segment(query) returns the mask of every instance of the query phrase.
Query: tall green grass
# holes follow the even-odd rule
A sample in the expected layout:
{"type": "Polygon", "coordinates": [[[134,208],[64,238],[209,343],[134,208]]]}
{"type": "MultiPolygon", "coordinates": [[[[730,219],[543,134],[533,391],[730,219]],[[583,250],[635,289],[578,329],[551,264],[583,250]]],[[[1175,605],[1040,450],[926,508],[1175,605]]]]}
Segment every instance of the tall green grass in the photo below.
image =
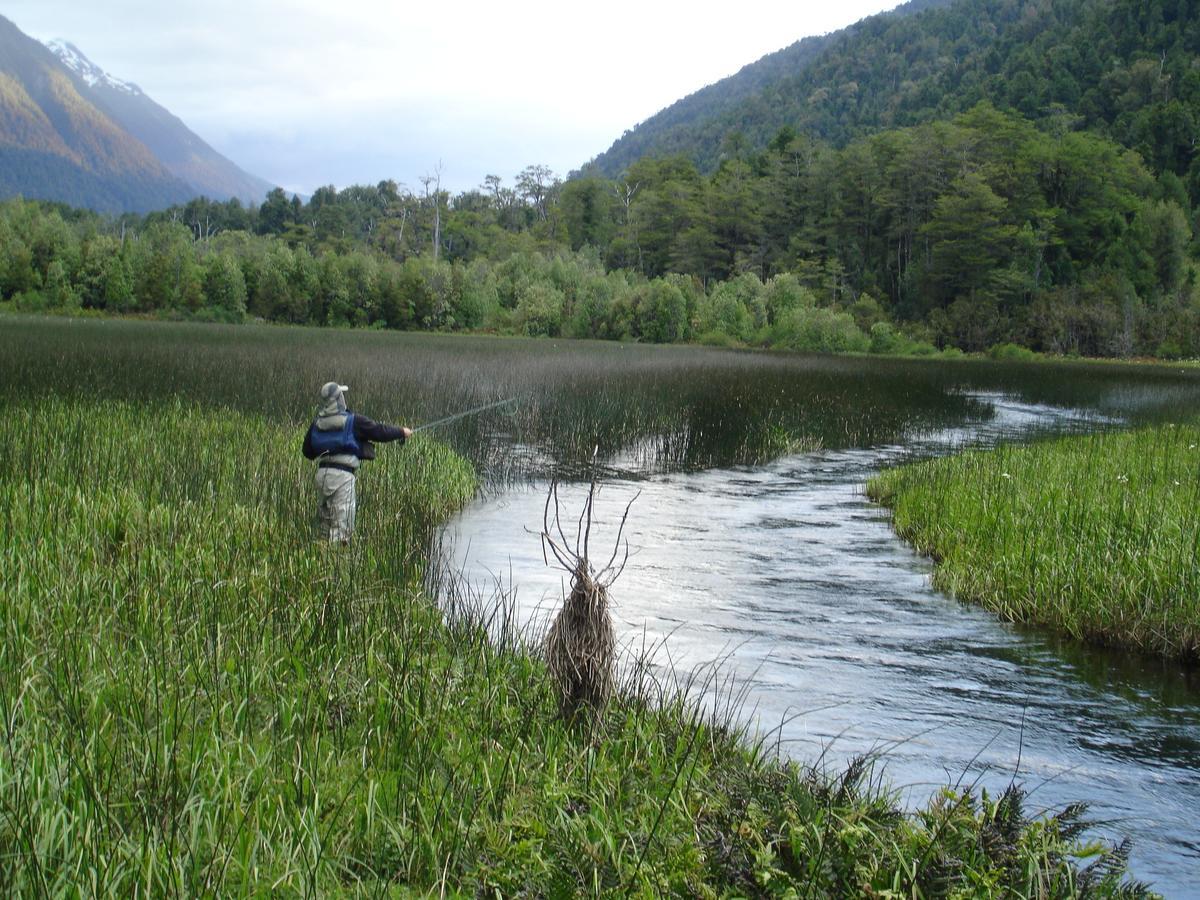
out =
{"type": "MultiPolygon", "coordinates": [[[[1122,888],[1123,853],[1082,841],[1079,809],[1034,820],[1024,814],[1017,789],[994,799],[965,787],[946,790],[914,815],[904,814],[862,760],[839,774],[782,761],[738,731],[736,702],[702,712],[719,676],[700,672],[692,682],[659,684],[637,660],[627,666],[622,690],[593,733],[564,726],[542,661],[510,633],[496,629],[496,609],[436,593],[454,586],[430,570],[429,542],[437,524],[473,494],[476,477],[461,456],[422,435],[403,447],[385,447],[361,475],[357,537],[348,549],[314,541],[312,468],[300,459],[300,416],[255,413],[255,397],[268,395],[253,353],[244,356],[249,373],[232,374],[229,349],[123,343],[100,355],[123,366],[119,372],[68,366],[96,347],[89,335],[82,351],[67,341],[48,359],[27,348],[2,362],[14,377],[0,430],[0,891],[10,896],[298,895],[743,895],[1068,896],[1086,889],[1110,897],[1122,888]]],[[[284,388],[320,382],[321,361],[281,335],[270,362],[300,355],[303,365],[278,368],[284,388]]],[[[358,387],[379,401],[378,383],[364,377],[358,387]]]]}
{"type": "Polygon", "coordinates": [[[471,494],[471,471],[448,450],[420,439],[372,464],[362,477],[363,506],[357,541],[348,549],[312,541],[310,469],[298,463],[295,431],[255,418],[171,403],[154,406],[46,399],[0,416],[0,597],[0,884],[8,895],[375,895],[404,889],[557,896],[616,893],[712,896],[805,886],[825,897],[891,887],[935,896],[973,884],[1007,884],[1030,896],[1049,883],[1066,894],[1088,876],[1112,889],[1118,878],[1096,870],[1084,876],[1066,854],[1078,849],[1071,819],[1007,822],[1017,844],[980,842],[1005,815],[1002,803],[966,793],[947,794],[916,818],[906,817],[857,769],[836,778],[767,760],[763,752],[640,674],[608,713],[599,738],[563,726],[542,664],[511,641],[494,641],[482,616],[447,619],[421,591],[429,527],[471,494]]]}
{"type": "Polygon", "coordinates": [[[710,348],[254,326],[227,326],[112,320],[45,319],[0,315],[0,381],[15,398],[79,396],[147,402],[174,397],[299,426],[312,415],[317,386],[332,379],[351,385],[351,405],[375,418],[415,425],[503,398],[516,397],[517,404],[456,421],[435,434],[472,462],[484,480],[547,476],[580,477],[598,447],[601,461],[621,469],[659,472],[759,463],[796,449],[877,446],[991,417],[992,409],[970,392],[999,390],[1032,403],[1053,403],[1151,422],[1180,408],[1200,409],[1200,373],[1162,366],[1138,368],[1105,365],[875,359],[729,351],[710,348]]]}
{"type": "Polygon", "coordinates": [[[0,317],[0,380],[22,397],[77,396],[151,402],[170,396],[299,425],[312,415],[317,387],[334,379],[351,386],[350,405],[375,418],[409,424],[426,422],[499,399],[516,398],[514,405],[459,420],[435,433],[471,461],[485,479],[580,473],[599,447],[601,460],[630,470],[669,471],[766,461],[795,447],[838,447],[896,441],[912,428],[936,429],[987,413],[986,406],[959,394],[946,394],[946,374],[929,369],[895,369],[900,363],[580,341],[560,341],[295,328],[0,317]]]}
{"type": "Polygon", "coordinates": [[[867,486],[870,496],[893,508],[896,531],[936,560],[935,583],[960,598],[981,603],[1009,620],[1046,623],[1079,639],[1156,653],[1195,662],[1200,654],[1200,428],[1194,425],[1165,425],[1132,431],[1070,437],[1023,446],[1002,446],[919,463],[882,473],[867,486]]]}

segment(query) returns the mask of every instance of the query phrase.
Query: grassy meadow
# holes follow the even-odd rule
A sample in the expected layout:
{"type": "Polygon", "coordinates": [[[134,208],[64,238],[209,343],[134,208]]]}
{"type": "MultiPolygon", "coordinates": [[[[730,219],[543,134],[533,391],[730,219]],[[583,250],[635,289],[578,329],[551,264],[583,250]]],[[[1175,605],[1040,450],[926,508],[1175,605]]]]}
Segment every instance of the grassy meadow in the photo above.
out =
{"type": "MultiPolygon", "coordinates": [[[[515,373],[511,344],[461,340],[448,355],[435,338],[242,329],[0,320],[0,371],[8,402],[0,424],[0,886],[9,896],[347,896],[480,895],[1048,897],[1137,895],[1141,889],[1123,880],[1123,852],[1086,839],[1080,808],[1030,818],[1016,787],[995,798],[965,785],[949,786],[914,813],[903,812],[865,759],[838,773],[780,758],[737,731],[735,697],[723,716],[704,715],[696,701],[713,683],[660,683],[643,667],[627,664],[621,692],[593,731],[563,724],[540,656],[509,634],[496,635],[486,606],[458,597],[429,563],[435,526],[474,494],[481,469],[506,472],[517,463],[496,449],[519,440],[521,454],[564,466],[593,439],[596,423],[627,423],[609,445],[613,454],[636,446],[688,465],[719,451],[745,458],[867,427],[857,409],[838,422],[828,363],[813,363],[801,378],[826,412],[788,413],[776,396],[754,401],[775,412],[779,443],[705,442],[679,423],[733,421],[730,402],[666,399],[631,392],[631,409],[617,408],[624,382],[597,390],[599,362],[550,347],[515,373]],[[383,447],[361,477],[357,539],[346,549],[312,540],[312,471],[298,450],[318,384],[334,377],[351,385],[354,404],[380,419],[416,422],[519,389],[523,400],[516,420],[498,413],[399,447],[383,447]],[[587,399],[594,418],[562,420],[562,392],[587,399]]],[[[689,380],[677,357],[629,353],[633,380],[675,385],[689,380]]],[[[775,360],[723,353],[712,357],[738,390],[756,374],[780,371],[775,360]]],[[[918,421],[941,422],[932,384],[906,384],[918,421]]],[[[865,404],[885,402],[883,388],[865,384],[865,404]]]]}
{"type": "Polygon", "coordinates": [[[936,561],[935,584],[963,600],[979,602],[1008,620],[1046,624],[1085,641],[1135,649],[1195,663],[1200,655],[1200,426],[1165,424],[1130,431],[1068,437],[1021,446],[1009,445],[921,462],[883,473],[867,485],[870,496],[893,508],[896,530],[936,561]]]}

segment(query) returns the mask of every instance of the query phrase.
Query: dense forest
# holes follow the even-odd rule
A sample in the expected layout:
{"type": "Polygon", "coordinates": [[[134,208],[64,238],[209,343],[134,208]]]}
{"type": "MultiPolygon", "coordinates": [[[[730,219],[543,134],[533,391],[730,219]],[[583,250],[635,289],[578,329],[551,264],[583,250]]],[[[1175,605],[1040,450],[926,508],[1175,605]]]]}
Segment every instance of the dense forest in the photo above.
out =
{"type": "Polygon", "coordinates": [[[762,136],[754,146],[760,150],[778,129],[789,123],[792,110],[776,106],[780,101],[780,86],[793,82],[828,51],[835,52],[855,40],[863,28],[877,27],[877,19],[908,16],[933,7],[950,5],[956,0],[910,0],[894,9],[828,34],[805,37],[742,68],[738,72],[691,93],[623,133],[608,150],[596,156],[584,169],[613,178],[642,156],[684,155],[693,160],[703,172],[712,172],[720,159],[726,135],[737,134],[737,139],[752,142],[762,136]]]}
{"type": "MultiPolygon", "coordinates": [[[[150,174],[130,172],[115,177],[109,173],[98,174],[52,153],[12,146],[0,146],[0,197],[9,197],[20,194],[32,197],[54,198],[70,203],[115,213],[127,209],[155,209],[186,199],[192,193],[183,182],[169,178],[157,178],[150,174]]],[[[0,125],[2,134],[8,122],[0,125]]]]}
{"type": "Polygon", "coordinates": [[[743,145],[761,151],[783,126],[841,146],[879,130],[944,120],[984,102],[1054,127],[1090,129],[1139,152],[1154,171],[1171,171],[1188,184],[1193,202],[1200,200],[1200,168],[1195,153],[1200,124],[1200,1],[1186,0],[960,0],[923,9],[912,3],[894,13],[872,17],[827,38],[819,54],[801,52],[805,42],[766,58],[680,102],[627,133],[595,161],[600,172],[614,176],[645,155],[685,155],[707,173],[743,145]],[[785,57],[793,64],[781,69],[776,59],[785,57]]]}
{"type": "Polygon", "coordinates": [[[839,148],[782,130],[764,151],[728,159],[709,177],[685,158],[641,159],[620,178],[579,177],[563,183],[543,166],[528,166],[509,186],[493,175],[478,189],[451,196],[430,176],[415,193],[393,182],[316,191],[307,204],[276,189],[260,207],[198,200],[142,217],[109,218],[60,206],[15,200],[0,205],[0,298],[19,309],[55,308],[409,329],[459,329],[653,341],[699,340],[827,350],[983,350],[1010,343],[1045,352],[1092,355],[1200,356],[1200,308],[1193,251],[1194,210],[1185,183],[1171,170],[1156,175],[1137,153],[1093,132],[1051,128],[982,104],[952,120],[881,132],[839,148]]]}

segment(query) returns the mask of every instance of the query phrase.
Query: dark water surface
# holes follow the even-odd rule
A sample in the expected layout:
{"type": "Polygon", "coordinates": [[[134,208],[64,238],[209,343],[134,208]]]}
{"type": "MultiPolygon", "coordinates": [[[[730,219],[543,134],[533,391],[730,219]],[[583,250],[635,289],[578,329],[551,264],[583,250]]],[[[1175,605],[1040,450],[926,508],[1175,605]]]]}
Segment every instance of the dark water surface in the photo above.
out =
{"type": "MultiPolygon", "coordinates": [[[[1169,896],[1200,896],[1200,679],[1171,666],[1073,646],[1038,631],[1003,624],[981,609],[962,605],[930,587],[930,564],[894,536],[886,511],[866,500],[861,488],[872,472],[910,456],[947,452],[962,444],[1025,437],[1040,431],[1091,430],[1128,418],[1170,416],[1196,407],[1195,385],[1140,384],[1135,379],[1089,394],[1095,385],[1041,384],[1035,391],[991,381],[988,390],[958,391],[981,415],[964,416],[960,426],[922,431],[894,444],[788,454],[768,464],[647,473],[645,448],[612,455],[598,502],[592,554],[605,557],[627,502],[639,492],[625,532],[633,555],[612,592],[619,635],[634,647],[669,637],[655,658],[664,671],[684,672],[715,663],[747,688],[743,718],[803,762],[822,756],[833,766],[863,751],[882,750],[886,778],[912,804],[948,782],[978,783],[997,793],[1015,776],[1030,790],[1030,812],[1086,801],[1106,838],[1133,838],[1132,872],[1169,896]],[[1074,409],[1036,400],[1075,401],[1074,409]]],[[[562,596],[564,573],[545,567],[538,538],[546,499],[546,481],[499,490],[469,507],[449,529],[456,561],[477,584],[511,587],[526,621],[544,622],[562,596]]],[[[577,483],[560,487],[563,509],[577,515],[586,487],[577,483]]]]}

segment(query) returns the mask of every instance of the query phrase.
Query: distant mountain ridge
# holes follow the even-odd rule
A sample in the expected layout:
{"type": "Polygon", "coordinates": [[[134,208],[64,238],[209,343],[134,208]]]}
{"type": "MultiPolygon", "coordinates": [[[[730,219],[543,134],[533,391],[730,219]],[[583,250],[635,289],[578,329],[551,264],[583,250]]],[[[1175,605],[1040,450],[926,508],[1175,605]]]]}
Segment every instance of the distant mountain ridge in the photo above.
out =
{"type": "Polygon", "coordinates": [[[148,147],[170,172],[199,193],[217,201],[236,197],[247,203],[260,203],[274,185],[244,171],[216,151],[193,132],[179,119],[144,93],[137,85],[117,79],[93,63],[74,45],[61,38],[47,43],[51,51],[88,86],[87,98],[148,147]]]}
{"type": "Polygon", "coordinates": [[[45,46],[58,57],[61,62],[74,72],[91,88],[102,83],[114,89],[137,95],[144,93],[137,85],[117,79],[93,63],[73,44],[60,38],[45,42],[45,46]]]}
{"type": "Polygon", "coordinates": [[[50,199],[109,212],[152,209],[188,199],[191,194],[189,187],[170,173],[147,148],[85,98],[86,84],[67,68],[45,47],[25,35],[6,19],[0,18],[0,194],[50,199]]]}
{"type": "Polygon", "coordinates": [[[216,152],[136,86],[107,74],[67,41],[56,41],[50,48],[25,35],[10,21],[0,16],[0,196],[21,195],[114,213],[160,209],[202,195],[221,200],[236,196],[249,200],[261,200],[271,185],[244,172],[216,152]]]}

